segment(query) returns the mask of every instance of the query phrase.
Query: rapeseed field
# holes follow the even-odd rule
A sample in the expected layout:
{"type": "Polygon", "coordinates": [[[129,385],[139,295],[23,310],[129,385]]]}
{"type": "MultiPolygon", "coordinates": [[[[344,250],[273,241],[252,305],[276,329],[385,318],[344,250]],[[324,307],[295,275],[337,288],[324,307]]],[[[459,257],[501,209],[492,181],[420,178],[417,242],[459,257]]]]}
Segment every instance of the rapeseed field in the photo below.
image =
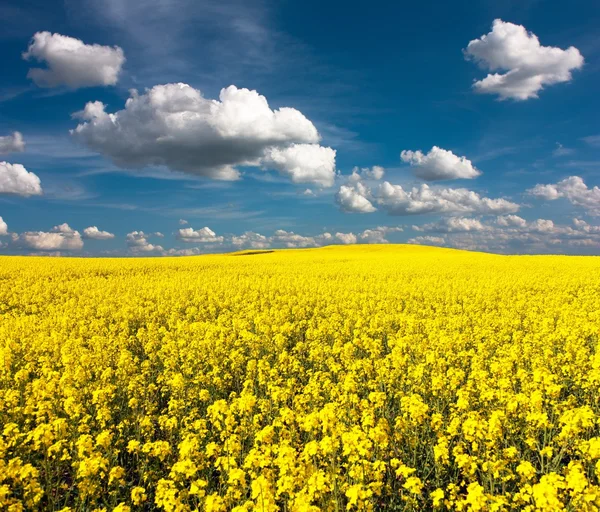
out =
{"type": "Polygon", "coordinates": [[[504,256],[402,245],[338,247],[245,254],[153,259],[0,258],[0,509],[72,511],[343,511],[347,510],[584,511],[600,510],[600,353],[600,257],[504,256]]]}

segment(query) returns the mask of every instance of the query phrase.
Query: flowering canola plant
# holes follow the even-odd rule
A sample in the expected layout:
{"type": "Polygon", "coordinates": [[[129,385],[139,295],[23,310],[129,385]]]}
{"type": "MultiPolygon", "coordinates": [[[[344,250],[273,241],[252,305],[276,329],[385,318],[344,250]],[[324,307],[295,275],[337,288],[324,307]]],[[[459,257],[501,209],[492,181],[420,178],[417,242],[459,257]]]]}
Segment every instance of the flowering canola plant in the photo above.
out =
{"type": "Polygon", "coordinates": [[[0,257],[0,510],[109,511],[349,511],[353,510],[600,511],[600,257],[504,256],[402,245],[345,247],[162,259],[100,259],[0,257]]]}

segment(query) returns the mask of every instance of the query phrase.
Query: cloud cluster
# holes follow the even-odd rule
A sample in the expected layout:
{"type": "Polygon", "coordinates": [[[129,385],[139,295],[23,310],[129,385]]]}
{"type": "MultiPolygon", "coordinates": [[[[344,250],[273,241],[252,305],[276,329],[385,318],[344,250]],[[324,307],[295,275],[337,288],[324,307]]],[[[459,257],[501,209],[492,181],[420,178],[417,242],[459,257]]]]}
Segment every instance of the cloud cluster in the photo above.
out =
{"type": "Polygon", "coordinates": [[[310,183],[320,186],[332,186],[335,176],[335,150],[317,145],[320,137],[313,123],[296,109],[284,107],[272,111],[265,97],[255,91],[232,86],[222,89],[218,100],[205,99],[200,91],[186,84],[178,83],[154,86],[143,94],[133,91],[123,110],[108,114],[103,103],[97,101],[88,103],[82,111],[74,114],[83,121],[71,133],[79,142],[109,158],[118,166],[124,168],[141,168],[147,166],[164,166],[172,170],[223,180],[235,180],[240,178],[239,166],[249,166],[275,170],[297,183],[310,183]]]}
{"type": "Polygon", "coordinates": [[[371,201],[372,196],[370,188],[366,185],[359,181],[352,184],[345,185],[341,185],[335,197],[336,202],[342,211],[349,213],[371,213],[377,210],[371,201]]]}
{"type": "Polygon", "coordinates": [[[40,179],[32,172],[27,171],[23,165],[19,164],[12,164],[4,161],[0,161],[0,194],[12,194],[26,197],[29,196],[42,194],[42,189],[40,179]]]}
{"type": "Polygon", "coordinates": [[[455,179],[474,179],[482,174],[465,156],[459,157],[450,151],[434,146],[426,155],[419,150],[415,151],[405,150],[401,152],[401,159],[411,165],[415,176],[426,181],[446,180],[455,179]]]}
{"type": "Polygon", "coordinates": [[[528,190],[527,193],[535,197],[549,201],[565,198],[574,205],[585,209],[591,215],[596,216],[600,216],[600,189],[597,185],[589,189],[581,177],[577,176],[570,176],[554,184],[538,184],[534,187],[528,190]]]}
{"type": "Polygon", "coordinates": [[[424,245],[445,245],[446,241],[443,237],[427,236],[417,236],[407,240],[407,243],[411,244],[424,245]]]}
{"type": "Polygon", "coordinates": [[[380,226],[373,229],[367,229],[362,232],[359,236],[360,241],[364,243],[373,244],[382,244],[389,243],[386,237],[388,233],[399,232],[403,231],[403,227],[394,227],[380,226]]]}
{"type": "MultiPolygon", "coordinates": [[[[431,187],[425,183],[409,190],[399,185],[394,185],[387,181],[379,182],[375,178],[383,178],[383,169],[375,175],[368,169],[363,169],[360,173],[356,167],[343,185],[340,186],[335,196],[335,201],[341,210],[348,213],[371,213],[381,208],[390,215],[409,215],[439,213],[462,214],[492,214],[496,215],[517,212],[520,206],[503,198],[495,199],[482,197],[476,192],[462,188],[449,188],[431,187]],[[370,177],[371,181],[365,180],[366,175],[370,177]]],[[[426,155],[419,151],[402,151],[402,159],[411,163],[417,168],[416,174],[425,179],[439,179],[443,176],[465,177],[471,173],[479,173],[465,157],[456,157],[451,152],[435,147],[426,155]]]]}
{"type": "Polygon", "coordinates": [[[198,230],[195,230],[190,227],[179,229],[176,236],[180,240],[187,243],[218,243],[223,242],[224,238],[221,236],[217,236],[215,232],[208,227],[204,227],[198,230]]]}
{"type": "Polygon", "coordinates": [[[126,243],[130,251],[134,254],[155,252],[158,253],[164,253],[164,248],[160,245],[150,243],[147,239],[151,236],[157,236],[153,233],[147,234],[142,231],[134,231],[126,234],[126,243]]]}
{"type": "Polygon", "coordinates": [[[512,252],[569,252],[575,247],[600,248],[600,226],[594,226],[581,219],[574,219],[572,225],[559,225],[548,219],[539,219],[528,221],[516,215],[502,215],[487,223],[479,219],[456,217],[444,219],[436,223],[431,223],[413,227],[414,231],[434,234],[413,238],[408,242],[437,245],[441,242],[432,239],[444,239],[443,245],[464,249],[511,253],[512,252]],[[444,233],[443,237],[435,235],[444,233]]]}
{"type": "Polygon", "coordinates": [[[88,239],[101,240],[105,240],[112,239],[116,236],[114,234],[106,231],[101,231],[95,226],[91,226],[83,229],[83,237],[88,239]]]}
{"type": "Polygon", "coordinates": [[[7,224],[0,215],[0,236],[8,235],[8,228],[7,224]]]}
{"type": "Polygon", "coordinates": [[[5,154],[15,152],[23,152],[25,148],[25,144],[24,139],[21,133],[16,131],[11,134],[6,136],[0,136],[0,154],[5,154]]]}
{"type": "Polygon", "coordinates": [[[464,52],[466,58],[474,61],[484,69],[491,71],[501,70],[506,73],[490,73],[483,79],[475,82],[473,87],[478,93],[496,94],[502,99],[524,100],[538,97],[538,94],[545,86],[572,80],[571,71],[583,67],[584,59],[578,49],[572,46],[565,50],[556,47],[542,46],[537,36],[527,30],[522,26],[496,19],[493,23],[491,32],[470,42],[464,52]]]}
{"type": "Polygon", "coordinates": [[[75,38],[45,31],[34,34],[27,51],[23,53],[23,58],[27,60],[34,59],[47,65],[47,69],[37,68],[30,69],[27,76],[39,87],[49,88],[61,86],[66,86],[73,89],[85,87],[115,85],[118,80],[119,74],[125,61],[124,51],[118,46],[112,47],[95,44],[86,44],[75,38]]]}
{"type": "MultiPolygon", "coordinates": [[[[450,217],[439,220],[438,222],[425,224],[421,226],[413,226],[414,231],[423,231],[443,233],[462,232],[484,231],[488,228],[479,220],[474,218],[458,217],[450,217]]],[[[509,216],[513,218],[517,216],[509,216]]]]}
{"type": "Polygon", "coordinates": [[[79,232],[72,229],[68,224],[64,223],[54,227],[50,232],[36,231],[25,232],[18,235],[13,235],[13,242],[16,246],[20,246],[41,251],[77,251],[83,248],[83,241],[79,232]]]}
{"type": "Polygon", "coordinates": [[[385,174],[385,169],[380,166],[375,165],[371,167],[360,168],[356,166],[352,169],[352,173],[348,180],[351,184],[363,180],[381,180],[385,174]]]}

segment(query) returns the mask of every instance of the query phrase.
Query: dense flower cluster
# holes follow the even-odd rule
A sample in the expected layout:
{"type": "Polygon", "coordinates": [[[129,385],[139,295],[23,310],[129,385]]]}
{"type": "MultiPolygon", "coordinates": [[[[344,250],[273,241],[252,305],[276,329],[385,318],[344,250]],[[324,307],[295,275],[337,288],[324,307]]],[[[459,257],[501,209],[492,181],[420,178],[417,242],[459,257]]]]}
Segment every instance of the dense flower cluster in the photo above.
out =
{"type": "Polygon", "coordinates": [[[597,350],[600,327],[600,258],[499,256],[413,246],[359,246],[353,247],[162,259],[62,259],[3,257],[0,266],[0,509],[74,511],[327,511],[376,510],[543,511],[600,509],[600,355],[597,350]]]}

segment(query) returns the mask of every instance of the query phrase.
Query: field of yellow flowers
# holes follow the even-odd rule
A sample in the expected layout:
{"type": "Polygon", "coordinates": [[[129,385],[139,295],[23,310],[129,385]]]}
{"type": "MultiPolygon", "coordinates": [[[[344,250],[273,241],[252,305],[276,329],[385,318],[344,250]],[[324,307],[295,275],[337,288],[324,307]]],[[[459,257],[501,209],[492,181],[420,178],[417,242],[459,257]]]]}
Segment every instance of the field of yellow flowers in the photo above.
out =
{"type": "Polygon", "coordinates": [[[230,255],[151,259],[0,258],[0,510],[127,511],[342,511],[346,510],[581,511],[600,510],[600,257],[504,256],[402,245],[342,247],[230,255]]]}

